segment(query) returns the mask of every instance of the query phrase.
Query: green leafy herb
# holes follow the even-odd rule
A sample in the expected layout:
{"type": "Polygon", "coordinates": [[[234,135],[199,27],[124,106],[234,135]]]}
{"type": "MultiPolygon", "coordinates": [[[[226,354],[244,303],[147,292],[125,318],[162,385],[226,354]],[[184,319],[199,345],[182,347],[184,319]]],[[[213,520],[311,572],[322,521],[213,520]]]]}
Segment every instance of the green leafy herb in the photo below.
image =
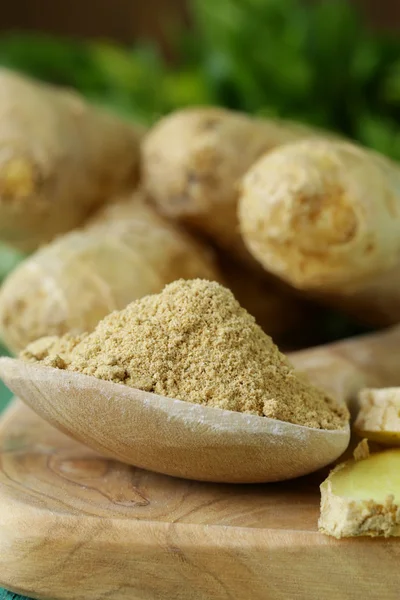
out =
{"type": "Polygon", "coordinates": [[[369,30],[356,8],[346,0],[328,0],[306,4],[300,0],[190,0],[192,26],[190,33],[175,25],[172,29],[176,59],[173,65],[166,62],[155,44],[139,42],[134,48],[126,48],[105,40],[89,41],[68,40],[40,34],[11,34],[0,36],[0,63],[48,81],[76,88],[89,98],[135,119],[150,123],[169,111],[192,104],[217,104],[256,114],[291,118],[341,132],[395,158],[400,159],[400,146],[397,124],[400,118],[400,42],[393,36],[369,30]]]}

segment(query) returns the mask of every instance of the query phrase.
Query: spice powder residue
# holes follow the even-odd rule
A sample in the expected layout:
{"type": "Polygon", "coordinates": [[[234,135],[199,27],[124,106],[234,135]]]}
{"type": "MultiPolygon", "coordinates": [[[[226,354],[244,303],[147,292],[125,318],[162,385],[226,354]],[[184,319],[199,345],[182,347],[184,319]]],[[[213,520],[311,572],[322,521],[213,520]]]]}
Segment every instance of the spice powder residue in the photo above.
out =
{"type": "Polygon", "coordinates": [[[347,408],[310,384],[304,377],[297,374],[287,358],[240,305],[229,290],[217,283],[200,280],[179,280],[165,287],[160,294],[145,297],[130,304],[124,310],[112,313],[99,323],[93,332],[79,336],[47,337],[30,344],[21,355],[23,359],[62,369],[78,372],[161,395],[217,408],[254,414],[320,429],[340,429],[349,421],[347,408]]]}

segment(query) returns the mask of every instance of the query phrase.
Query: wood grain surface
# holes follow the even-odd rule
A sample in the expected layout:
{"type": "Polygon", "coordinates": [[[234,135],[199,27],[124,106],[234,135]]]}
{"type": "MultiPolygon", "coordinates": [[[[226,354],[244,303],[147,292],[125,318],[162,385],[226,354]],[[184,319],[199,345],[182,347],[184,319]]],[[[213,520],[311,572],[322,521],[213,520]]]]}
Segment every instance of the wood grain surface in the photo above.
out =
{"type": "Polygon", "coordinates": [[[317,533],[319,505],[318,483],[326,473],[280,484],[238,486],[192,482],[154,474],[105,459],[55,430],[16,400],[3,416],[0,428],[0,585],[33,598],[45,600],[266,600],[364,600],[373,599],[398,600],[400,540],[364,539],[337,541],[317,533]]]}

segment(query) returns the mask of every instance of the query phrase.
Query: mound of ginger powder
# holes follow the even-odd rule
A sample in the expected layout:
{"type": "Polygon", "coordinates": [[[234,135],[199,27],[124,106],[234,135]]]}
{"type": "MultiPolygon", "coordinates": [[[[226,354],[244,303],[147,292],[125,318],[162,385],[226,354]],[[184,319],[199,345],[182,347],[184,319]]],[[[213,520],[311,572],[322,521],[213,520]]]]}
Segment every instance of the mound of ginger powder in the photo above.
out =
{"type": "Polygon", "coordinates": [[[217,283],[201,280],[179,280],[166,286],[161,293],[145,297],[130,304],[123,310],[111,313],[99,323],[93,332],[77,336],[47,337],[30,344],[21,354],[22,359],[61,369],[77,372],[180,400],[228,410],[254,414],[319,429],[340,429],[348,423],[348,409],[310,384],[305,377],[297,374],[289,361],[256,323],[254,318],[241,307],[230,291],[217,283]]]}

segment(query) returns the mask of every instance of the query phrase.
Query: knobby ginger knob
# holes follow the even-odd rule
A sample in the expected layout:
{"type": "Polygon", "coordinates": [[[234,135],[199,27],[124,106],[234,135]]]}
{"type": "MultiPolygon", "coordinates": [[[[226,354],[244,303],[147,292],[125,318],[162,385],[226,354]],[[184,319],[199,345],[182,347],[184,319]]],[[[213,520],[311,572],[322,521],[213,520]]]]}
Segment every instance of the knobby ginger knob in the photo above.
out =
{"type": "Polygon", "coordinates": [[[244,176],[239,206],[239,216],[242,234],[251,253],[265,268],[300,290],[320,297],[336,306],[340,305],[360,317],[377,324],[392,324],[400,320],[400,279],[394,275],[400,270],[400,168],[385,158],[347,142],[316,139],[285,145],[264,156],[244,176]]]}
{"type": "Polygon", "coordinates": [[[253,118],[243,113],[212,107],[183,109],[167,116],[156,124],[145,137],[143,153],[143,174],[145,187],[162,213],[181,222],[208,237],[219,246],[248,263],[253,262],[244,247],[239,230],[237,216],[237,205],[240,179],[244,174],[261,155],[285,143],[321,134],[311,128],[287,122],[253,118]]]}
{"type": "Polygon", "coordinates": [[[76,93],[34,81],[5,69],[0,69],[0,239],[17,248],[30,251],[60,234],[81,225],[91,213],[115,195],[136,188],[139,176],[140,141],[142,133],[140,128],[88,103],[76,93]]]}

